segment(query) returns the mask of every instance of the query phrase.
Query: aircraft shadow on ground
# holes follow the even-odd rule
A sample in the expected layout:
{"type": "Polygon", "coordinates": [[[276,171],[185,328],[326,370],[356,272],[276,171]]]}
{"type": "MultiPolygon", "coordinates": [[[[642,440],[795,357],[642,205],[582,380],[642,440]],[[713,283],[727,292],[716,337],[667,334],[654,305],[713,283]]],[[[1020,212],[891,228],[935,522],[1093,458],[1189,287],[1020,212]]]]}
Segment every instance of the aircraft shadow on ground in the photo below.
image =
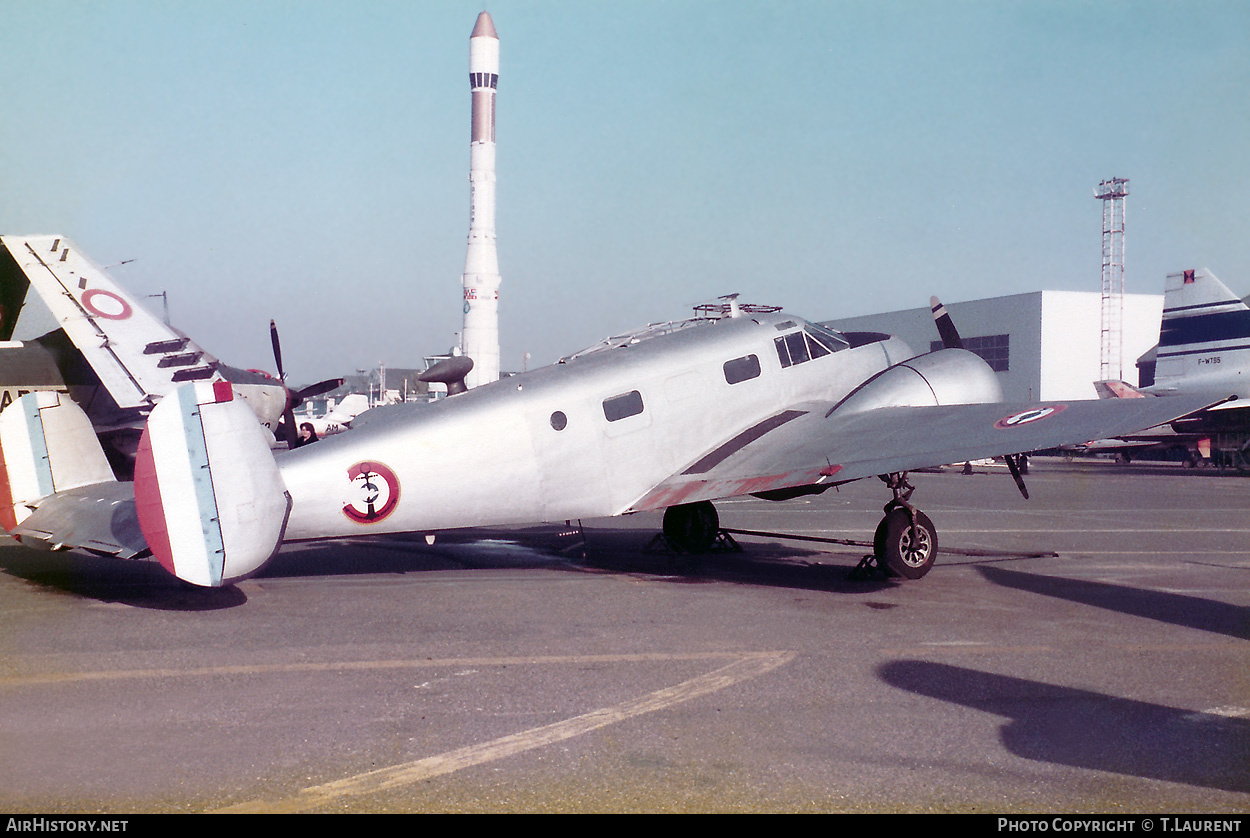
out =
{"type": "Polygon", "coordinates": [[[822,591],[859,593],[894,585],[899,582],[883,579],[851,582],[848,577],[866,547],[839,547],[837,553],[813,550],[788,543],[751,541],[742,543],[742,552],[719,550],[697,555],[672,551],[661,544],[648,549],[657,532],[650,530],[625,529],[596,529],[587,531],[587,546],[579,562],[596,568],[628,573],[645,573],[669,576],[676,582],[697,583],[714,581],[822,591]]]}
{"type": "Polygon", "coordinates": [[[168,573],[157,562],[96,557],[66,552],[51,552],[13,546],[0,550],[0,571],[48,590],[103,602],[117,603],[145,609],[176,611],[210,611],[242,605],[248,599],[238,587],[203,588],[184,583],[168,573]]]}
{"type": "Polygon", "coordinates": [[[1240,639],[1250,639],[1250,609],[1217,601],[1187,595],[1129,587],[1101,582],[1038,575],[991,566],[980,566],[976,569],[988,580],[998,585],[1176,625],[1221,634],[1240,639]]]}
{"type": "Polygon", "coordinates": [[[446,570],[539,568],[560,572],[606,571],[664,576],[676,584],[699,584],[717,581],[827,591],[862,592],[897,583],[888,581],[850,582],[847,577],[859,555],[849,556],[840,564],[822,564],[817,561],[844,558],[791,545],[754,542],[744,545],[744,552],[713,552],[696,556],[647,547],[657,533],[647,528],[587,528],[582,536],[562,527],[543,526],[517,530],[488,529],[439,532],[433,545],[427,545],[421,536],[408,535],[357,541],[320,542],[288,547],[268,564],[257,579],[392,573],[401,574],[446,570]]]}
{"type": "Polygon", "coordinates": [[[1160,705],[933,662],[905,660],[883,664],[877,672],[885,682],[900,689],[1006,718],[1000,741],[1013,754],[1030,760],[1237,792],[1250,792],[1250,775],[1246,770],[1245,756],[1250,750],[1250,721],[1160,705]]]}
{"type": "MultiPolygon", "coordinates": [[[[744,552],[714,552],[696,556],[647,547],[657,533],[645,528],[586,529],[584,538],[561,527],[544,526],[517,530],[462,530],[438,533],[432,546],[419,534],[288,544],[252,579],[257,580],[420,573],[451,570],[540,568],[564,572],[606,571],[664,576],[679,584],[700,584],[714,581],[835,592],[860,593],[898,584],[888,580],[854,582],[847,580],[860,548],[848,547],[846,556],[773,542],[744,544],[744,552]]],[[[46,588],[81,597],[157,610],[190,611],[223,609],[244,604],[248,595],[235,584],[215,589],[198,587],[179,581],[153,561],[129,561],[64,552],[45,552],[15,545],[0,551],[0,571],[46,588]]]]}

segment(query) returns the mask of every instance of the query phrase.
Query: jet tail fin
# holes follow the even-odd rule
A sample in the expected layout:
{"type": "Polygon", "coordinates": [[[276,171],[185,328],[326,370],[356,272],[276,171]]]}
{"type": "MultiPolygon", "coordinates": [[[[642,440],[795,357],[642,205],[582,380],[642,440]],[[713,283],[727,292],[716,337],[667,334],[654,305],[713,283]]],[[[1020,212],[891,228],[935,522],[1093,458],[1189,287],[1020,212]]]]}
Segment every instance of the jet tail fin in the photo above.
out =
{"type": "Polygon", "coordinates": [[[190,583],[213,588],[237,581],[257,571],[279,548],[292,504],[264,432],[253,413],[242,401],[234,399],[229,382],[195,382],[182,385],[153,408],[142,437],[136,462],[134,493],[140,527],[151,551],[168,571],[190,583]]]}
{"type": "Polygon", "coordinates": [[[88,417],[66,394],[52,391],[35,391],[20,397],[0,413],[0,522],[7,531],[12,531],[35,510],[41,501],[56,494],[94,484],[115,481],[114,475],[88,417]]]}
{"type": "Polygon", "coordinates": [[[1186,378],[1186,385],[1208,383],[1211,389],[1217,389],[1250,365],[1250,308],[1207,269],[1196,269],[1169,274],[1166,280],[1163,312],[1155,375],[1155,388],[1165,390],[1186,378]]]}

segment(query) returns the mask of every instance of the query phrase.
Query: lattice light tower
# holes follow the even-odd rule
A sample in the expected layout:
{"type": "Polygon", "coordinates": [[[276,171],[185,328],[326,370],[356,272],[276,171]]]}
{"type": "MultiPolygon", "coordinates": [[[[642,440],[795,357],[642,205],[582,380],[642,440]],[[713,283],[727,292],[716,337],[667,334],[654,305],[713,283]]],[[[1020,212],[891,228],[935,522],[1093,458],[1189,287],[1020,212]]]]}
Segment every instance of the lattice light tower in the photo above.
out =
{"type": "Polygon", "coordinates": [[[1125,255],[1125,199],[1129,192],[1128,179],[1114,177],[1100,183],[1095,190],[1095,197],[1103,201],[1101,331],[1101,358],[1100,375],[1102,380],[1120,380],[1122,376],[1122,337],[1125,255]]]}

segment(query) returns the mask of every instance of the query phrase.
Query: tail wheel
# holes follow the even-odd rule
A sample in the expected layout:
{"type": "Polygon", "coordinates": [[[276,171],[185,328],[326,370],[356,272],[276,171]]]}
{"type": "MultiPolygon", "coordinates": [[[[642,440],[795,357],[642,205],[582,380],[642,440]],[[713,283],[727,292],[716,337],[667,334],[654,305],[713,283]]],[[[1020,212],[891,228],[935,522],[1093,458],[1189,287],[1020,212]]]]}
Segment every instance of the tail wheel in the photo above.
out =
{"type": "Polygon", "coordinates": [[[914,526],[911,515],[906,508],[898,507],[889,511],[881,521],[874,535],[874,551],[879,560],[892,572],[907,579],[920,579],[931,569],[938,551],[937,531],[928,516],[918,510],[914,510],[914,526]]]}
{"type": "Polygon", "coordinates": [[[691,553],[703,553],[711,549],[719,532],[719,517],[714,505],[706,500],[696,503],[673,506],[666,510],[663,521],[663,531],[665,536],[674,546],[691,553]]]}

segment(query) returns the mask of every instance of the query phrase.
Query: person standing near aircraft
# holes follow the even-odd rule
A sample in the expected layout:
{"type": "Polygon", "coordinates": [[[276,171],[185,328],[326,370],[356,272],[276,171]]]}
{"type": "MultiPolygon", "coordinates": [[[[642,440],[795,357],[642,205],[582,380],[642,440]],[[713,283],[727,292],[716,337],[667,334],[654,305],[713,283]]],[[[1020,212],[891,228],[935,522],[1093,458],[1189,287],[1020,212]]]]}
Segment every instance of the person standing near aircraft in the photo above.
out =
{"type": "Polygon", "coordinates": [[[316,433],[314,426],[309,422],[305,422],[300,425],[299,436],[294,447],[300,447],[317,442],[319,438],[316,433]]]}

